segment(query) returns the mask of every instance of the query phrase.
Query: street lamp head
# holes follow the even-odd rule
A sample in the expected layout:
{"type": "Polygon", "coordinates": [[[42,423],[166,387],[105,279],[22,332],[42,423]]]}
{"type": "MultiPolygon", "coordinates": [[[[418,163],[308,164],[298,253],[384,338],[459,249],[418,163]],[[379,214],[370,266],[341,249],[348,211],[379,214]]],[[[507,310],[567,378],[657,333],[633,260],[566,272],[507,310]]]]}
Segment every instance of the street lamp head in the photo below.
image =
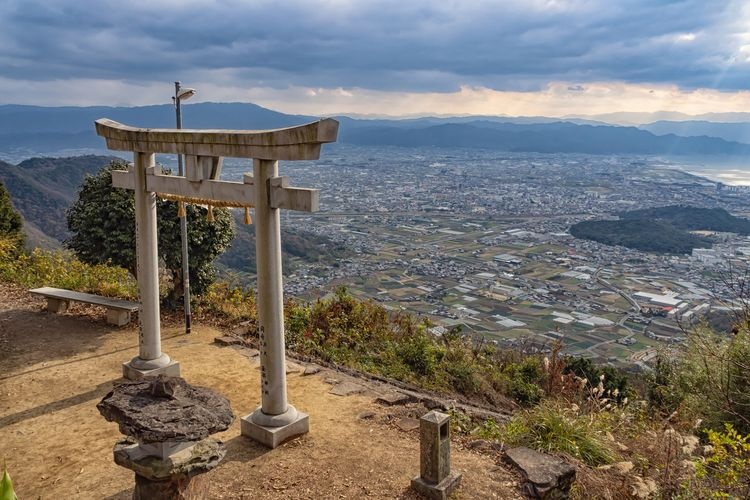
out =
{"type": "Polygon", "coordinates": [[[197,93],[196,89],[190,88],[183,88],[181,89],[180,89],[176,96],[176,99],[183,101],[188,99],[197,93]]]}

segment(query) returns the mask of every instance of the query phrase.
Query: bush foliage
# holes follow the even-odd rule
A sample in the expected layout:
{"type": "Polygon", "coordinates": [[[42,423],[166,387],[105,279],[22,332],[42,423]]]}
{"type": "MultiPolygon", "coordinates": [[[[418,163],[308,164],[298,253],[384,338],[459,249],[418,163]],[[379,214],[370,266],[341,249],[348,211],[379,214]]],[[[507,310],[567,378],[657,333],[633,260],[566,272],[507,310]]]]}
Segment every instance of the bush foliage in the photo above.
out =
{"type": "MultiPolygon", "coordinates": [[[[111,183],[112,170],[126,169],[125,163],[114,161],[96,175],[86,177],[79,193],[77,201],[69,208],[67,216],[68,227],[72,235],[65,243],[83,261],[94,265],[110,262],[127,269],[135,276],[136,273],[135,224],[134,196],[132,191],[113,187],[111,183]]],[[[200,295],[215,278],[214,261],[229,245],[233,237],[233,223],[231,215],[227,209],[213,209],[214,221],[207,221],[207,209],[189,204],[186,208],[188,223],[189,268],[191,289],[195,295],[200,295]]],[[[157,200],[158,246],[159,254],[170,274],[172,288],[167,300],[168,306],[177,304],[182,293],[182,264],[179,221],[176,202],[157,200]]]]}
{"type": "Polygon", "coordinates": [[[25,245],[25,236],[23,232],[23,225],[21,216],[13,207],[9,194],[4,184],[0,181],[0,237],[12,242],[18,251],[25,245]]]}
{"type": "Polygon", "coordinates": [[[108,296],[113,296],[133,299],[137,297],[137,285],[132,276],[124,269],[103,264],[91,265],[80,261],[67,251],[47,251],[37,248],[29,253],[18,254],[13,238],[0,238],[0,280],[12,282],[27,288],[46,286],[56,287],[108,296]]]}

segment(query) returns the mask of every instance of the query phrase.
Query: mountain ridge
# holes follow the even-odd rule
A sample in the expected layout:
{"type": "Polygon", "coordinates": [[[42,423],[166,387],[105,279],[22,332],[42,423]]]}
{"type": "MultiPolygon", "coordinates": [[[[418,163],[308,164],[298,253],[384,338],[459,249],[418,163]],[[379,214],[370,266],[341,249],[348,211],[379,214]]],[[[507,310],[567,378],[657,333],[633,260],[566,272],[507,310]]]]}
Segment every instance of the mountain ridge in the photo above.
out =
{"type": "MultiPolygon", "coordinates": [[[[580,118],[558,119],[542,117],[502,117],[488,116],[411,118],[402,120],[353,118],[339,115],[340,127],[339,142],[361,145],[440,146],[476,147],[510,151],[554,153],[625,154],[715,154],[744,155],[750,152],[750,145],[713,137],[684,137],[677,135],[657,135],[648,130],[607,124],[580,118]]],[[[174,128],[174,108],[170,104],[126,108],[100,106],[84,107],[42,107],[19,105],[0,105],[0,154],[5,158],[22,158],[64,150],[87,150],[104,151],[104,141],[94,134],[93,120],[105,117],[131,125],[156,128],[174,128]]],[[[183,105],[184,128],[262,129],[286,127],[317,120],[314,116],[285,114],[250,103],[199,103],[183,105]]]]}

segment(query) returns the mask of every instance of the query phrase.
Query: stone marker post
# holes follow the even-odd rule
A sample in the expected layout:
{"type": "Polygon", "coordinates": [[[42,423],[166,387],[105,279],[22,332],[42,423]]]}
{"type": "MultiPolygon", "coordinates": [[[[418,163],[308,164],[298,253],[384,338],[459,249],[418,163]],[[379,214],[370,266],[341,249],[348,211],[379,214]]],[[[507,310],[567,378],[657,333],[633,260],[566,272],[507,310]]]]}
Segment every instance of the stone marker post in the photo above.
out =
{"type": "Polygon", "coordinates": [[[411,485],[414,490],[432,499],[445,500],[459,485],[463,475],[451,471],[450,458],[450,416],[436,411],[431,411],[420,418],[420,475],[411,480],[411,485]]]}

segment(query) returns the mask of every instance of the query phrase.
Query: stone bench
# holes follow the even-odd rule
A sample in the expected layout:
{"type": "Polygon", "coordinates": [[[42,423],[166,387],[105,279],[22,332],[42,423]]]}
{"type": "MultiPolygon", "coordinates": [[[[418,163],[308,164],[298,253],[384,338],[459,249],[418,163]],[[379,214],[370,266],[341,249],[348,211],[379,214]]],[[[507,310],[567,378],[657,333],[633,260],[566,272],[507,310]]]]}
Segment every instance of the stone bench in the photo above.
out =
{"type": "Polygon", "coordinates": [[[138,311],[140,307],[138,303],[116,298],[105,297],[97,295],[49,287],[44,287],[30,290],[30,293],[42,296],[47,299],[47,307],[48,311],[56,313],[61,313],[66,311],[70,301],[93,304],[107,308],[107,323],[119,326],[127,325],[130,321],[132,312],[138,311]]]}

